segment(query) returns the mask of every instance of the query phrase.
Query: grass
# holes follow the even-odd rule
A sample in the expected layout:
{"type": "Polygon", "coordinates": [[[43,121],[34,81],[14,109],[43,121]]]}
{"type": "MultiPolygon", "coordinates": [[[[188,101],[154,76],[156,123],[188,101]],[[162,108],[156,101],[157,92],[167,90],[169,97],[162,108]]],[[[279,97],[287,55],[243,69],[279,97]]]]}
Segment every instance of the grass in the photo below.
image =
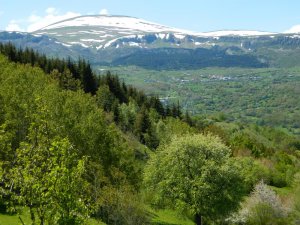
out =
{"type": "MultiPolygon", "coordinates": [[[[190,220],[190,219],[180,215],[180,214],[175,211],[169,210],[158,210],[148,209],[149,213],[152,217],[151,224],[158,225],[194,225],[193,221],[190,220]]],[[[20,225],[21,223],[18,215],[16,214],[12,215],[6,214],[0,214],[0,225],[20,225]]],[[[20,216],[26,225],[31,224],[31,222],[28,210],[24,210],[22,214],[20,214],[20,216]]],[[[98,220],[93,219],[89,219],[86,224],[87,225],[105,225],[105,223],[97,221],[98,220]]]]}
{"type": "Polygon", "coordinates": [[[21,215],[13,214],[15,215],[4,214],[0,214],[0,225],[17,225],[21,224],[21,222],[19,218],[19,216],[26,225],[29,224],[31,224],[31,222],[29,214],[27,211],[24,211],[21,215]]]}
{"type": "MultiPolygon", "coordinates": [[[[22,223],[20,222],[19,215],[15,214],[14,215],[4,214],[0,214],[0,225],[21,225],[22,223]]],[[[20,214],[21,219],[22,219],[25,224],[26,225],[32,224],[31,223],[31,222],[29,214],[27,210],[24,210],[22,214],[20,214]]],[[[100,222],[94,219],[89,219],[86,224],[87,225],[105,225],[105,223],[100,222]]]]}
{"type": "Polygon", "coordinates": [[[152,216],[151,224],[160,225],[194,225],[194,222],[188,218],[181,215],[177,212],[172,210],[162,209],[164,210],[157,210],[149,209],[149,213],[153,215],[152,216]]]}
{"type": "Polygon", "coordinates": [[[293,194],[293,188],[289,187],[284,187],[280,188],[272,186],[270,186],[272,189],[273,190],[280,196],[283,197],[289,196],[289,195],[293,194]]]}

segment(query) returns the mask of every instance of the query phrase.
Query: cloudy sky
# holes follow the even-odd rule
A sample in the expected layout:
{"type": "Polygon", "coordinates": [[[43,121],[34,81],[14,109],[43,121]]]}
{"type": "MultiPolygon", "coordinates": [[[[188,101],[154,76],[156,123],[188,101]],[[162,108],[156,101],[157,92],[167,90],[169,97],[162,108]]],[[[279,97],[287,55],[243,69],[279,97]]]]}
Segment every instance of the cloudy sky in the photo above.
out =
{"type": "Polygon", "coordinates": [[[300,32],[300,0],[188,0],[184,1],[180,0],[171,1],[167,0],[87,0],[28,0],[24,1],[20,0],[0,0],[0,30],[8,30],[33,31],[58,21],[69,18],[81,15],[98,14],[123,15],[132,16],[174,27],[188,30],[200,32],[220,30],[253,30],[279,32],[284,32],[289,31],[300,32]]]}

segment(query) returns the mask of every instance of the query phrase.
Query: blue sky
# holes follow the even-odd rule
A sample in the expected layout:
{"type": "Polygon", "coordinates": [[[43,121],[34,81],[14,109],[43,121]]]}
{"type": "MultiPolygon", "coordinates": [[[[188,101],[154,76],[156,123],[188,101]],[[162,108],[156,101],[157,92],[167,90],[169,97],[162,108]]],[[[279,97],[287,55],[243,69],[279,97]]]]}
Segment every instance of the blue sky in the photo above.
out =
{"type": "Polygon", "coordinates": [[[112,15],[123,15],[139,17],[149,21],[160,23],[164,25],[200,32],[228,29],[236,30],[241,29],[278,32],[283,32],[288,30],[295,26],[294,30],[300,30],[300,19],[300,0],[184,0],[170,1],[164,0],[100,0],[24,0],[0,0],[0,30],[12,29],[19,29],[24,31],[33,30],[50,22],[77,15],[96,14],[107,12],[112,15]]]}

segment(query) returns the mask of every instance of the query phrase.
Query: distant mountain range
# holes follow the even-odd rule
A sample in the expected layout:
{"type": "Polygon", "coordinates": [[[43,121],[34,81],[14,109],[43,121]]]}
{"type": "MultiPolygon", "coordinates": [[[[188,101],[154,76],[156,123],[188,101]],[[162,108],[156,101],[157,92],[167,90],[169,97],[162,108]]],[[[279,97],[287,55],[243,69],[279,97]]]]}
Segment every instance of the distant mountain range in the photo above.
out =
{"type": "Polygon", "coordinates": [[[97,50],[112,47],[118,48],[121,47],[139,47],[144,48],[158,40],[168,42],[170,45],[179,46],[187,42],[195,46],[201,45],[201,42],[198,42],[192,38],[231,36],[250,36],[273,35],[274,33],[254,31],[224,31],[204,33],[198,33],[169,27],[132,17],[122,16],[81,16],[52,24],[33,33],[37,35],[46,35],[56,38],[67,46],[80,45],[83,47],[96,48],[97,50]]]}
{"type": "Polygon", "coordinates": [[[200,33],[173,28],[136,18],[124,16],[98,16],[82,16],[58,22],[31,33],[7,32],[0,32],[0,41],[5,42],[10,41],[21,47],[31,47],[48,55],[62,57],[71,57],[75,59],[79,57],[86,57],[93,65],[134,65],[154,69],[174,69],[183,68],[190,69],[217,66],[222,67],[256,67],[279,66],[291,66],[300,65],[300,34],[288,34],[257,31],[221,31],[200,33]]]}

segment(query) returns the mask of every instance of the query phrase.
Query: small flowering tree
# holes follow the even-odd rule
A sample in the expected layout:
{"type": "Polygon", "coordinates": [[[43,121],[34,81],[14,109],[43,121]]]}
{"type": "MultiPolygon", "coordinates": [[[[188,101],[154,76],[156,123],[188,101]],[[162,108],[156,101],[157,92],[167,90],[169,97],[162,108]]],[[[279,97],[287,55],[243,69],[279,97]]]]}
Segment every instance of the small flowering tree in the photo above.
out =
{"type": "Polygon", "coordinates": [[[284,208],[280,199],[276,193],[261,180],[254,188],[253,192],[252,192],[247,201],[242,204],[241,210],[237,213],[232,216],[227,220],[233,224],[251,224],[255,225],[274,224],[284,224],[284,220],[287,216],[288,210],[284,208]]]}

